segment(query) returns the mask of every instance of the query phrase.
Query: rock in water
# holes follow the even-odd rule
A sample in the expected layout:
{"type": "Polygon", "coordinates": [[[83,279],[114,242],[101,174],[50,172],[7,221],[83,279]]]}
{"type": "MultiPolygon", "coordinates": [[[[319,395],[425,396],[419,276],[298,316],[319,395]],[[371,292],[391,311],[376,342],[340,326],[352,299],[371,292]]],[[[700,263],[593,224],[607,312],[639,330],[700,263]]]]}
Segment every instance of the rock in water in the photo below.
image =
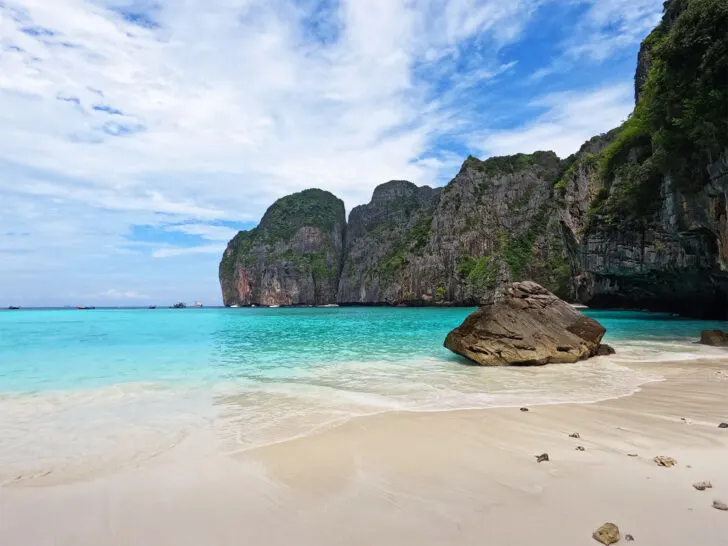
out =
{"type": "Polygon", "coordinates": [[[596,321],[586,316],[539,285],[530,281],[511,283],[496,294],[492,301],[467,317],[463,324],[449,333],[444,344],[446,348],[484,366],[518,365],[543,365],[551,363],[572,363],[595,356],[599,351],[601,340],[607,330],[596,321]]]}
{"type": "Polygon", "coordinates": [[[606,523],[593,532],[593,538],[604,545],[610,545],[620,541],[620,532],[618,527],[613,523],[606,523]]]}
{"type": "Polygon", "coordinates": [[[728,333],[718,330],[706,330],[701,332],[701,336],[700,343],[705,345],[714,346],[728,346],[728,333]]]}
{"type": "Polygon", "coordinates": [[[713,507],[716,509],[723,511],[728,511],[728,504],[718,500],[714,500],[713,503],[713,507]]]}

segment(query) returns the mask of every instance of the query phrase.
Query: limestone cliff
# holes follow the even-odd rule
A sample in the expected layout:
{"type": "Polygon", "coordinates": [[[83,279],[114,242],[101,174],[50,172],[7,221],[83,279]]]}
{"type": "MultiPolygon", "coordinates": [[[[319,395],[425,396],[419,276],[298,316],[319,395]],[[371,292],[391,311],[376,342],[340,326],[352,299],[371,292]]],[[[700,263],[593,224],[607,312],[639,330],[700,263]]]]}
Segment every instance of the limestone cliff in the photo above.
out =
{"type": "Polygon", "coordinates": [[[497,284],[523,278],[534,279],[565,296],[568,292],[570,273],[562,240],[556,207],[552,197],[554,183],[559,178],[563,164],[552,152],[538,152],[534,154],[492,158],[483,162],[470,156],[459,173],[441,192],[427,187],[419,188],[408,182],[390,182],[376,188],[371,203],[354,209],[350,215],[345,257],[338,297],[340,303],[351,304],[401,303],[410,305],[454,303],[460,305],[478,304],[488,300],[497,284]]]}
{"type": "Polygon", "coordinates": [[[230,241],[220,263],[219,274],[224,304],[244,306],[253,305],[322,305],[336,301],[346,222],[343,202],[330,193],[316,189],[310,189],[278,200],[267,210],[258,227],[249,231],[242,231],[230,241]]]}
{"type": "Polygon", "coordinates": [[[225,304],[291,305],[332,303],[355,304],[479,304],[489,300],[496,286],[529,278],[561,297],[578,300],[592,306],[614,306],[673,311],[700,317],[728,318],[728,32],[728,3],[723,0],[673,0],[666,2],[663,21],[643,43],[635,77],[636,108],[624,125],[588,141],[576,154],[562,161],[550,151],[481,160],[469,156],[455,178],[443,189],[419,188],[410,182],[392,181],[377,187],[369,204],[353,208],[346,230],[342,203],[330,194],[313,189],[279,201],[266,214],[257,229],[239,234],[229,245],[219,269],[225,304]]]}
{"type": "Polygon", "coordinates": [[[408,181],[391,181],[377,187],[369,204],[354,208],[350,213],[346,239],[344,264],[341,275],[338,296],[339,303],[362,304],[395,303],[406,300],[416,300],[416,295],[417,273],[408,265],[416,256],[422,256],[426,246],[430,240],[434,213],[440,198],[441,188],[433,189],[429,187],[418,187],[408,181]]]}
{"type": "Polygon", "coordinates": [[[571,257],[575,273],[574,292],[582,302],[597,306],[621,306],[673,311],[699,317],[726,318],[728,311],[728,276],[725,271],[727,254],[728,126],[728,4],[719,0],[675,0],[666,3],[664,20],[643,43],[636,78],[637,103],[630,120],[604,137],[604,146],[596,154],[580,151],[575,162],[580,167],[562,184],[565,206],[561,216],[573,237],[571,257]]]}

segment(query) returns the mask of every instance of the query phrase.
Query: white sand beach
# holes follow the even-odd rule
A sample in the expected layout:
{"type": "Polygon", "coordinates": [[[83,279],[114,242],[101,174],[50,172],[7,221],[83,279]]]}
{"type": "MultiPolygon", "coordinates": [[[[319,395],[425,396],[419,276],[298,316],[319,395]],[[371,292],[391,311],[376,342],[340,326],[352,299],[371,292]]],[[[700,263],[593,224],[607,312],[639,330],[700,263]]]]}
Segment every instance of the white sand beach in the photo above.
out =
{"type": "Polygon", "coordinates": [[[718,429],[719,422],[728,421],[728,364],[717,360],[658,364],[665,381],[648,384],[633,396],[598,403],[535,406],[525,413],[516,408],[422,413],[395,412],[353,419],[345,424],[306,437],[233,454],[208,449],[201,438],[189,437],[182,445],[155,458],[81,478],[56,472],[0,487],[0,543],[4,546],[113,546],[130,545],[221,546],[251,544],[272,545],[518,545],[562,546],[596,544],[591,533],[604,522],[614,522],[638,544],[669,546],[728,544],[728,513],[711,507],[716,498],[728,503],[728,429],[718,429]],[[674,457],[679,462],[672,468],[659,467],[652,459],[660,455],[674,457]],[[714,488],[698,492],[691,484],[709,480],[714,488]],[[549,453],[550,462],[536,463],[535,454],[549,453]]]}

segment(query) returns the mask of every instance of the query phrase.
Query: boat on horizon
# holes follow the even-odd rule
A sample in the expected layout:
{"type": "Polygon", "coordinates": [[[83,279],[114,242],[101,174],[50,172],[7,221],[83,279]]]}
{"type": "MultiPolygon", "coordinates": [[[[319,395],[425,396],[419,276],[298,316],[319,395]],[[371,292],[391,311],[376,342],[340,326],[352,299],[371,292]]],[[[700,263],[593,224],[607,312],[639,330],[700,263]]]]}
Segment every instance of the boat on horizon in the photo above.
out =
{"type": "Polygon", "coordinates": [[[176,309],[183,309],[187,308],[187,306],[186,304],[182,302],[179,302],[170,307],[176,309]]]}
{"type": "Polygon", "coordinates": [[[148,309],[153,310],[153,309],[157,309],[157,306],[149,306],[148,309]]]}
{"type": "Polygon", "coordinates": [[[9,305],[8,310],[18,310],[21,308],[17,306],[10,306],[9,305]]]}
{"type": "Polygon", "coordinates": [[[76,309],[79,310],[92,310],[96,308],[93,306],[77,306],[76,309]]]}

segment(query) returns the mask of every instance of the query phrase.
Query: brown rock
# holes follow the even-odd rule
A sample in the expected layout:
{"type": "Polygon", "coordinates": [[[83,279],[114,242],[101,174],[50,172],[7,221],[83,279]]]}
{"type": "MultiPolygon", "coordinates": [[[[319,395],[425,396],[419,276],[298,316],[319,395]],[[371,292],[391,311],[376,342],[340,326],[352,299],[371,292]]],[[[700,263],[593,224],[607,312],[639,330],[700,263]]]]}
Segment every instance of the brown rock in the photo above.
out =
{"type": "Polygon", "coordinates": [[[723,422],[718,425],[718,428],[723,429],[728,429],[728,423],[724,422],[723,422]]]}
{"type": "Polygon", "coordinates": [[[521,407],[520,410],[522,412],[528,412],[530,411],[529,408],[525,407],[521,407]]]}
{"type": "Polygon", "coordinates": [[[628,453],[627,456],[630,457],[638,457],[638,454],[636,453],[628,453]]]}
{"type": "Polygon", "coordinates": [[[538,463],[544,462],[548,462],[550,459],[549,460],[549,455],[546,453],[544,453],[540,455],[535,456],[538,463]]]}
{"type": "Polygon", "coordinates": [[[652,460],[659,466],[669,468],[676,465],[677,461],[674,458],[665,456],[657,456],[652,460]]]}
{"type": "Polygon", "coordinates": [[[613,523],[606,523],[593,532],[593,538],[597,541],[605,545],[610,545],[617,542],[621,539],[619,528],[613,523]]]}
{"type": "Polygon", "coordinates": [[[712,486],[711,482],[705,481],[701,481],[703,482],[698,482],[693,484],[694,488],[699,491],[703,491],[707,489],[712,488],[712,486]]]}
{"type": "Polygon", "coordinates": [[[716,509],[723,511],[728,511],[728,504],[718,500],[714,500],[713,503],[713,507],[716,509]]]}
{"type": "Polygon", "coordinates": [[[577,432],[573,433],[568,436],[571,438],[579,439],[580,438],[580,434],[577,432]]]}
{"type": "Polygon", "coordinates": [[[611,355],[616,354],[616,350],[611,346],[607,344],[600,344],[598,348],[597,355],[598,356],[607,356],[611,355]]]}
{"type": "Polygon", "coordinates": [[[585,451],[585,448],[582,446],[578,446],[575,448],[577,451],[581,451],[581,452],[585,451]]]}
{"type": "Polygon", "coordinates": [[[543,365],[551,363],[572,363],[592,357],[598,353],[601,340],[607,330],[596,321],[586,316],[539,285],[530,281],[511,283],[496,294],[492,301],[467,317],[463,324],[449,333],[445,341],[445,347],[471,360],[477,364],[487,366],[518,365],[543,365]]]}
{"type": "Polygon", "coordinates": [[[634,541],[634,537],[630,534],[626,534],[628,535],[625,535],[625,540],[629,542],[634,541]]]}
{"type": "Polygon", "coordinates": [[[701,332],[701,336],[700,343],[705,345],[716,346],[728,346],[728,333],[718,330],[706,330],[701,332]]]}

